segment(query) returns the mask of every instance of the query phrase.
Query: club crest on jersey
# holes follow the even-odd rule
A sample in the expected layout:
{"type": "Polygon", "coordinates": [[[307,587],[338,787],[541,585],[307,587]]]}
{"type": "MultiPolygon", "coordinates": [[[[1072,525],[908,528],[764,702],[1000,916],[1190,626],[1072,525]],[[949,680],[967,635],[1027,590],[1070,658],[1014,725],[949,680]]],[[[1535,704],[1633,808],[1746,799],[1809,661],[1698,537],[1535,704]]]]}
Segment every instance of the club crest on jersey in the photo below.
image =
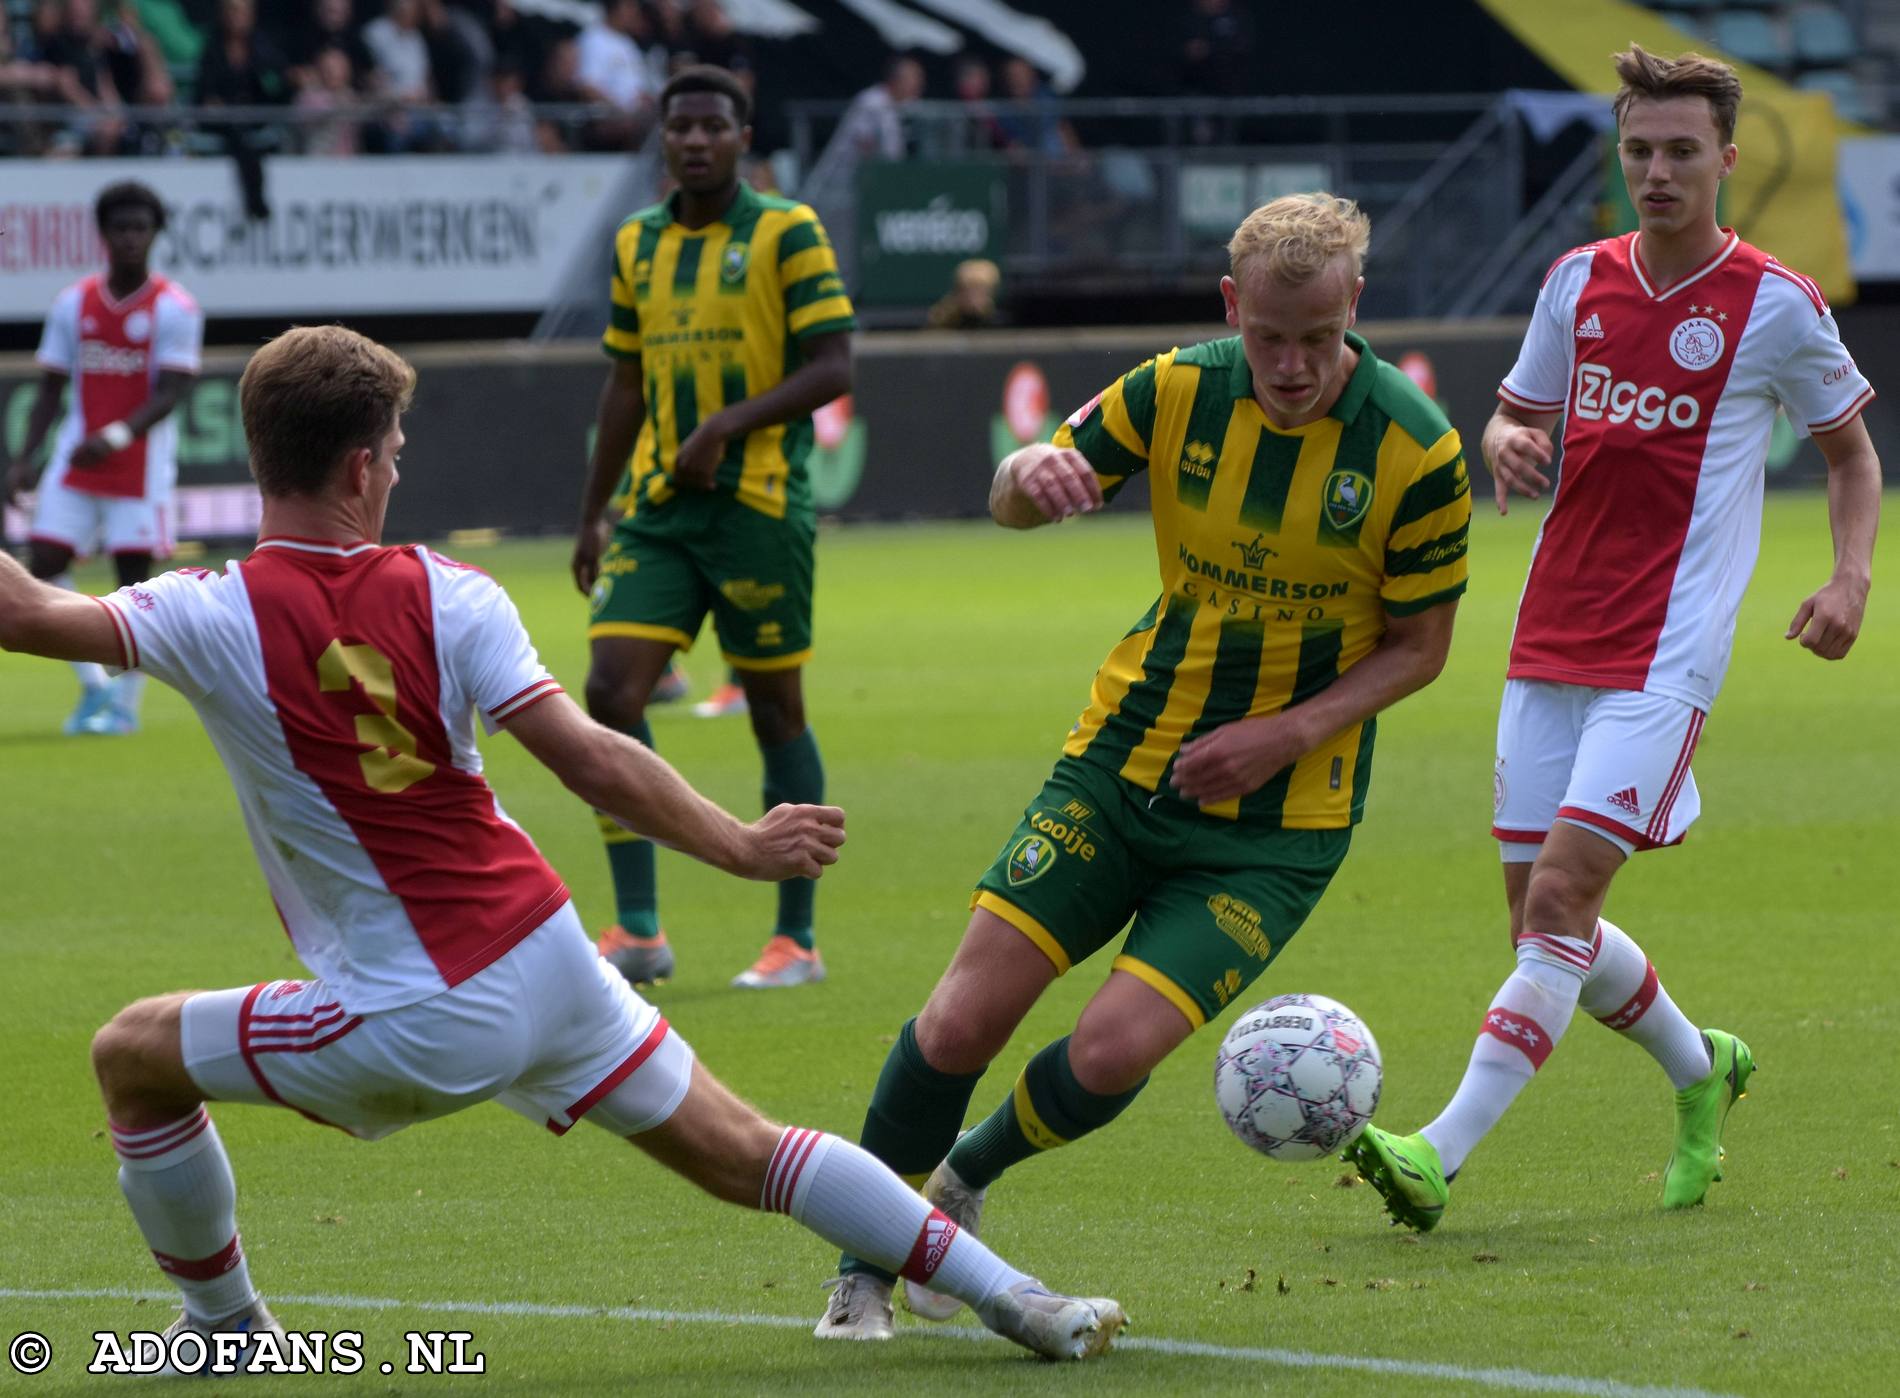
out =
{"type": "Polygon", "coordinates": [[[1011,850],[1007,859],[1005,872],[1008,885],[1018,887],[1032,882],[1043,874],[1054,864],[1057,854],[1056,848],[1051,841],[1041,835],[1031,834],[1020,839],[1011,850]]]}
{"type": "Polygon", "coordinates": [[[1670,333],[1670,355],[1680,367],[1693,371],[1701,371],[1712,367],[1720,361],[1725,348],[1725,337],[1719,325],[1705,316],[1698,315],[1683,321],[1670,333]]]}
{"type": "Polygon", "coordinates": [[[729,284],[736,284],[744,278],[747,269],[749,245],[745,243],[734,243],[727,246],[721,258],[720,269],[721,280],[729,284]]]}
{"type": "Polygon", "coordinates": [[[127,316],[123,323],[123,332],[128,340],[134,343],[142,343],[149,339],[152,329],[152,316],[147,310],[137,310],[127,316]]]}
{"type": "Polygon", "coordinates": [[[1371,502],[1373,487],[1370,477],[1364,472],[1351,468],[1337,468],[1327,477],[1324,489],[1324,510],[1328,521],[1335,529],[1342,530],[1349,528],[1363,517],[1371,502]]]}

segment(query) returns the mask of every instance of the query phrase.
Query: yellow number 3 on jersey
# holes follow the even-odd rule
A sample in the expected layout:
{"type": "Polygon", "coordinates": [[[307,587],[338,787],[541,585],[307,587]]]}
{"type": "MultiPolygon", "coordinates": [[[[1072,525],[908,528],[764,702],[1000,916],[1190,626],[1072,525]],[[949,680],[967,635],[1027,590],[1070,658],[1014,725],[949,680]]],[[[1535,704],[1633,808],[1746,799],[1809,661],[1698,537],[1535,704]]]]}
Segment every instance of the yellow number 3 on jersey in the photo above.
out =
{"type": "Polygon", "coordinates": [[[391,661],[370,644],[346,645],[335,639],[318,659],[317,669],[322,692],[348,691],[354,680],[381,712],[355,716],[356,739],[371,748],[359,756],[365,781],[371,789],[384,794],[397,794],[434,773],[436,765],[419,757],[417,738],[397,718],[397,693],[391,661]]]}

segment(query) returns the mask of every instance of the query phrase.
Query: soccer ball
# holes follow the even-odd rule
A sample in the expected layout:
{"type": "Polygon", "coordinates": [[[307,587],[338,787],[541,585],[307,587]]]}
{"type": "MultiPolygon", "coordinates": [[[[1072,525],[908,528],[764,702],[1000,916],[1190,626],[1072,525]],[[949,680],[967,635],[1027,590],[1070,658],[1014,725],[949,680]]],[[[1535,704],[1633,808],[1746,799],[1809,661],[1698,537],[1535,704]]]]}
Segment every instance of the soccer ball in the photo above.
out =
{"type": "Polygon", "coordinates": [[[1227,1032],[1217,1055],[1214,1074],[1215,1097],[1228,1126],[1243,1143],[1277,1160],[1306,1160],[1336,1153],[1357,1137],[1378,1106],[1383,1070],[1376,1041],[1361,1020],[1343,1004],[1321,995],[1289,994],[1271,998],[1242,1015],[1227,1032]]]}

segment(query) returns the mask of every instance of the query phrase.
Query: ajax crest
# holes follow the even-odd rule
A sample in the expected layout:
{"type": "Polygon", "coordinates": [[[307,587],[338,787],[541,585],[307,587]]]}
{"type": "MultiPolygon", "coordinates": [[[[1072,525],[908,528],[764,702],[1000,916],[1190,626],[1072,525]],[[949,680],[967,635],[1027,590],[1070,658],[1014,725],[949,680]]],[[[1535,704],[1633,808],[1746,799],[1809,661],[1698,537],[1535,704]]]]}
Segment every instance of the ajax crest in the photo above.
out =
{"type": "Polygon", "coordinates": [[[1325,482],[1324,510],[1327,520],[1335,529],[1344,530],[1356,523],[1362,518],[1370,504],[1373,490],[1371,479],[1363,472],[1350,468],[1338,468],[1330,474],[1325,482]]]}
{"type": "Polygon", "coordinates": [[[1021,838],[1011,850],[1006,865],[1006,881],[1013,887],[1025,885],[1040,877],[1056,860],[1056,848],[1050,841],[1041,835],[1031,834],[1021,838]]]}
{"type": "Polygon", "coordinates": [[[1713,367],[1721,359],[1725,346],[1725,338],[1722,330],[1716,322],[1704,316],[1695,316],[1680,323],[1673,331],[1670,338],[1670,353],[1675,362],[1684,369],[1698,371],[1713,367]]]}

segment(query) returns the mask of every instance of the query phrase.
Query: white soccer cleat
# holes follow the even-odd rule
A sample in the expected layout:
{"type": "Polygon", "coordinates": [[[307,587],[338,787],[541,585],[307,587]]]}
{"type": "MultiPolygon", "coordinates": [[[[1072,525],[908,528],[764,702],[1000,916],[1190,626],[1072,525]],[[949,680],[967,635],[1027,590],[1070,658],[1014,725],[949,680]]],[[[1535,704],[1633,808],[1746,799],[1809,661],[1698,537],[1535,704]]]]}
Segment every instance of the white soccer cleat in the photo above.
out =
{"type": "Polygon", "coordinates": [[[252,1337],[264,1333],[272,1334],[280,1343],[286,1339],[285,1330],[260,1299],[238,1313],[215,1322],[198,1321],[183,1309],[163,1334],[168,1360],[159,1375],[169,1377],[233,1377],[210,1367],[217,1357],[211,1337],[221,1334],[239,1334],[248,1338],[234,1357],[238,1373],[249,1372],[260,1348],[252,1337]],[[197,1370],[175,1369],[169,1358],[173,1339],[187,1331],[204,1338],[207,1347],[205,1364],[197,1370]]]}
{"type": "Polygon", "coordinates": [[[826,1311],[814,1330],[814,1336],[821,1339],[868,1341],[890,1340],[894,1333],[894,1316],[891,1300],[891,1284],[869,1273],[853,1272],[834,1278],[825,1284],[832,1290],[826,1311]]]}
{"type": "Polygon", "coordinates": [[[1048,1359],[1061,1361],[1085,1359],[1106,1352],[1128,1319],[1118,1303],[1108,1298],[1078,1298],[1047,1291],[1039,1281],[1028,1279],[989,1299],[978,1310],[979,1317],[988,1329],[1048,1359]]]}
{"type": "Polygon", "coordinates": [[[782,988],[821,982],[826,978],[824,963],[816,950],[801,947],[789,936],[775,933],[769,940],[754,964],[733,978],[731,987],[746,989],[782,988]]]}
{"type": "MultiPolygon", "coordinates": [[[[964,1232],[976,1237],[988,1186],[974,1190],[961,1179],[946,1159],[930,1176],[922,1190],[925,1200],[949,1218],[964,1232]]],[[[965,1304],[953,1296],[906,1281],[902,1283],[904,1304],[909,1311],[921,1319],[936,1322],[948,1321],[965,1304]]]]}

